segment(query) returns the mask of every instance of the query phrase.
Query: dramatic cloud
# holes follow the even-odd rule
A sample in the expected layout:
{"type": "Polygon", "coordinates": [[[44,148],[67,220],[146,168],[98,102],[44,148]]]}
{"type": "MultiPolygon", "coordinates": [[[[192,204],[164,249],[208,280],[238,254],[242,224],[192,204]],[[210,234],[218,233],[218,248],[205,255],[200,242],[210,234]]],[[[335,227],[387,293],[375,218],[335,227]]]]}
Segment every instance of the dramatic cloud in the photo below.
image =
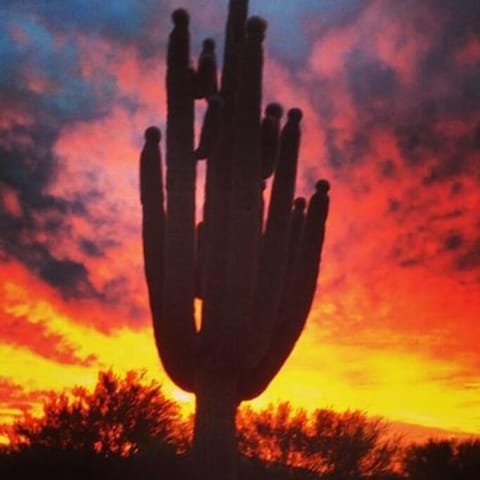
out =
{"type": "Polygon", "coordinates": [[[86,358],[81,358],[76,355],[74,347],[65,341],[67,340],[60,335],[50,331],[46,321],[39,321],[33,322],[24,316],[8,315],[3,314],[0,326],[0,342],[14,346],[25,346],[26,339],[28,339],[28,348],[36,354],[62,364],[78,364],[84,366],[91,366],[96,358],[92,355],[86,358]]]}
{"type": "MultiPolygon", "coordinates": [[[[297,193],[309,196],[318,177],[330,178],[332,203],[318,292],[306,331],[292,358],[263,399],[281,398],[294,382],[300,404],[314,406],[321,402],[368,409],[400,421],[459,430],[480,431],[478,419],[479,366],[478,291],[480,280],[480,226],[478,186],[480,179],[480,8],[477,1],[351,0],[284,0],[280,2],[251,1],[251,12],[268,17],[264,102],[280,101],[286,109],[297,106],[305,112],[297,193]],[[412,397],[402,407],[398,397],[412,397]]],[[[80,377],[110,362],[127,369],[133,355],[124,355],[125,345],[152,371],[157,369],[143,277],[138,189],[138,159],[145,127],[155,124],[165,131],[165,46],[171,24],[169,12],[178,7],[176,0],[107,2],[69,1],[3,1],[0,18],[0,232],[0,293],[9,301],[0,306],[0,353],[15,356],[15,369],[22,372],[22,383],[30,378],[22,369],[22,355],[41,360],[46,384],[55,385],[52,372],[75,372],[80,377]],[[145,338],[151,342],[144,357],[145,338]]],[[[192,65],[205,35],[217,40],[220,60],[227,0],[185,1],[181,4],[192,12],[192,65]]],[[[0,390],[0,402],[8,403],[19,387],[6,376],[0,390]]],[[[204,109],[203,102],[197,102],[197,132],[204,109]]],[[[198,215],[203,203],[203,191],[197,190],[198,215]]],[[[64,378],[57,387],[71,384],[64,378]]]]}

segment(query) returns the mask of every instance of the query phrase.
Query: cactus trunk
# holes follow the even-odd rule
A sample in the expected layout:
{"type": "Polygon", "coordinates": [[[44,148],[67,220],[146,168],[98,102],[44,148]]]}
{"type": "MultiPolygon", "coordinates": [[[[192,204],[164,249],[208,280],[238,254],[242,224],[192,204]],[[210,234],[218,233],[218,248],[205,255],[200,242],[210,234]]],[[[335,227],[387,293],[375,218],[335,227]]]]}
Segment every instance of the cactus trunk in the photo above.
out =
{"type": "Polygon", "coordinates": [[[206,370],[198,372],[196,386],[196,408],[194,428],[193,453],[193,462],[195,473],[195,478],[217,480],[237,480],[237,454],[235,432],[235,418],[238,405],[235,377],[227,374],[221,375],[206,370]]]}
{"type": "Polygon", "coordinates": [[[145,270],[156,343],[165,370],[175,383],[196,396],[193,460],[197,479],[236,480],[235,413],[240,402],[262,393],[287,359],[304,327],[315,293],[328,211],[328,182],[319,180],[304,216],[305,201],[299,198],[293,203],[297,166],[300,148],[300,110],[290,108],[286,124],[281,128],[282,107],[277,103],[267,106],[263,121],[260,116],[262,106],[263,42],[266,23],[258,17],[247,18],[248,0],[230,0],[222,76],[218,93],[214,41],[205,39],[196,72],[191,68],[188,12],[178,9],[172,15],[174,26],[169,38],[167,65],[166,209],[164,203],[159,129],[151,126],[145,133],[146,143],[141,155],[140,176],[143,217],[143,241],[145,270]],[[207,171],[203,218],[195,219],[195,193],[196,161],[207,161],[207,171]],[[208,102],[198,146],[194,148],[194,99],[208,102]],[[265,227],[263,191],[268,178],[273,175],[272,190],[265,227]],[[202,302],[200,330],[196,328],[193,313],[195,297],[202,302]]]}

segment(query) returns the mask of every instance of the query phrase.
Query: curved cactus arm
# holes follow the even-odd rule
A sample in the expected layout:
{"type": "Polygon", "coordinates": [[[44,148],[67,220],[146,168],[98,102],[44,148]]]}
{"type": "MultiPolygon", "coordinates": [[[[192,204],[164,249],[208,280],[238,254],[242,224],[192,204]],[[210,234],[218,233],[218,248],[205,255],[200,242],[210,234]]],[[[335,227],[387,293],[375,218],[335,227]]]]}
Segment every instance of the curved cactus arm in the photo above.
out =
{"type": "Polygon", "coordinates": [[[239,400],[247,400],[253,398],[262,393],[284,364],[294,347],[304,327],[315,292],[325,231],[325,224],[328,213],[329,200],[328,195],[329,186],[327,181],[322,180],[317,183],[317,191],[311,198],[299,247],[293,267],[292,276],[284,295],[277,322],[273,331],[269,350],[256,367],[246,371],[239,380],[238,389],[239,400]]]}
{"type": "Polygon", "coordinates": [[[167,61],[167,154],[167,207],[165,248],[166,252],[165,267],[163,314],[165,318],[165,328],[161,333],[160,354],[168,373],[179,386],[188,390],[193,389],[193,370],[196,336],[193,310],[194,288],[195,207],[195,188],[196,164],[193,152],[193,130],[194,118],[192,76],[190,68],[190,52],[189,17],[185,10],[180,9],[173,12],[172,16],[174,27],[169,37],[167,61]]]}
{"type": "Polygon", "coordinates": [[[261,252],[259,259],[257,281],[249,333],[250,347],[248,353],[247,365],[255,366],[261,358],[265,355],[271,339],[272,331],[277,314],[285,281],[285,274],[288,263],[288,258],[291,216],[291,207],[293,200],[300,141],[300,122],[302,115],[299,109],[291,109],[288,113],[288,119],[281,132],[280,145],[280,153],[273,183],[266,228],[262,241],[261,252]]]}

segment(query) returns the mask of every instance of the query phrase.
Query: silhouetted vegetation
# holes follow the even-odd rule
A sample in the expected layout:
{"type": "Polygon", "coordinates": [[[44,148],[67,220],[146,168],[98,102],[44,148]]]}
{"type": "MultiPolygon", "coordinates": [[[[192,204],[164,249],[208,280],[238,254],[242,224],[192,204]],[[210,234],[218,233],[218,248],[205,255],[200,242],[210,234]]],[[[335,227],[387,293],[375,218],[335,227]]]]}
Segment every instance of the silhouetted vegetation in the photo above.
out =
{"type": "Polygon", "coordinates": [[[78,386],[69,393],[53,394],[43,407],[43,415],[36,417],[25,415],[6,430],[11,444],[2,453],[0,467],[0,479],[30,478],[34,476],[53,479],[118,478],[187,478],[185,457],[189,441],[188,425],[181,419],[179,406],[164,395],[161,386],[155,382],[145,383],[143,374],[129,372],[122,378],[109,371],[99,373],[98,381],[93,391],[78,386]]]}
{"type": "MultiPolygon", "coordinates": [[[[97,384],[92,391],[77,386],[71,393],[52,394],[39,417],[23,416],[8,428],[10,444],[0,451],[0,479],[17,479],[37,477],[53,479],[129,479],[150,478],[192,480],[191,451],[192,419],[183,419],[177,404],[166,397],[158,383],[145,381],[144,375],[131,372],[122,378],[110,372],[100,372],[97,384]]],[[[480,440],[435,440],[402,448],[398,438],[389,432],[387,423],[381,419],[368,417],[365,413],[357,411],[336,412],[322,408],[310,413],[294,408],[287,402],[258,411],[245,406],[237,416],[237,438],[241,457],[239,465],[240,480],[305,480],[314,479],[347,480],[392,480],[401,478],[411,480],[478,480],[480,476],[480,440]]]]}
{"type": "Polygon", "coordinates": [[[409,446],[406,450],[403,461],[403,471],[407,477],[416,480],[472,480],[480,478],[480,439],[473,439],[461,441],[447,440],[433,440],[433,439],[423,444],[417,444],[409,446]]]}
{"type": "Polygon", "coordinates": [[[319,409],[308,415],[305,411],[293,409],[289,403],[281,403],[275,407],[271,406],[266,410],[258,412],[248,409],[241,412],[238,421],[240,450],[249,456],[260,458],[266,462],[302,468],[323,478],[344,480],[369,478],[393,474],[394,461],[398,452],[398,439],[388,434],[387,425],[380,419],[370,419],[364,413],[357,411],[349,411],[342,413],[337,413],[331,410],[319,409]]]}
{"type": "Polygon", "coordinates": [[[29,446],[97,454],[103,457],[118,456],[125,457],[138,452],[139,447],[158,440],[171,447],[185,450],[178,428],[180,424],[179,407],[163,395],[160,385],[154,382],[148,384],[142,383],[143,375],[131,371],[122,379],[109,371],[99,373],[97,385],[92,392],[82,387],[76,387],[69,396],[65,393],[54,395],[44,405],[42,417],[38,418],[27,416],[14,424],[9,434],[11,443],[18,449],[29,446]]]}

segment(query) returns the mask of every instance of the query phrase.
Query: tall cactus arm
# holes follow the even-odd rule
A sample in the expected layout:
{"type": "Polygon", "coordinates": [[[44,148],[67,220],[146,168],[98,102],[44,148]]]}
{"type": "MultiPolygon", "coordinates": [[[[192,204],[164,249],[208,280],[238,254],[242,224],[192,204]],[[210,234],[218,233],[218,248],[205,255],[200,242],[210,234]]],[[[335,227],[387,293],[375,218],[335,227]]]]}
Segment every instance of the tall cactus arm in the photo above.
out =
{"type": "Polygon", "coordinates": [[[196,257],[195,269],[195,293],[196,297],[202,299],[204,298],[205,286],[205,241],[204,222],[202,221],[198,223],[196,230],[196,252],[195,259],[196,257]]]}
{"type": "Polygon", "coordinates": [[[203,41],[202,51],[199,58],[197,69],[195,76],[194,89],[194,95],[196,99],[206,98],[207,99],[218,92],[217,73],[217,66],[215,50],[215,43],[213,39],[208,38],[203,41]]]}
{"type": "Polygon", "coordinates": [[[262,241],[252,318],[248,335],[250,343],[248,365],[255,366],[260,358],[264,356],[269,345],[275,320],[278,312],[288,261],[291,215],[291,208],[294,192],[300,140],[300,121],[303,113],[298,109],[291,109],[288,113],[288,119],[282,130],[280,142],[280,152],[278,164],[274,178],[265,232],[262,241]]]}
{"type": "Polygon", "coordinates": [[[195,151],[195,156],[198,160],[210,158],[214,153],[219,144],[219,139],[221,134],[223,102],[222,98],[218,95],[211,95],[208,100],[208,106],[204,118],[200,135],[198,147],[195,151]]]}
{"type": "Polygon", "coordinates": [[[325,234],[325,227],[329,206],[329,199],[328,192],[330,188],[329,183],[325,180],[319,180],[316,185],[316,191],[310,200],[298,252],[294,260],[290,284],[284,294],[282,309],[285,313],[284,321],[291,324],[298,323],[298,334],[295,341],[302,330],[313,300],[316,288],[325,234]],[[292,322],[289,318],[296,318],[299,322],[292,322]]]}
{"type": "Polygon", "coordinates": [[[161,332],[160,354],[168,373],[179,386],[188,390],[193,390],[193,370],[196,336],[193,311],[194,287],[195,207],[195,161],[193,153],[193,127],[194,119],[192,77],[190,66],[188,15],[185,10],[179,9],[172,14],[174,26],[169,38],[167,61],[167,195],[167,209],[165,246],[166,250],[163,313],[165,320],[165,327],[161,332]]]}
{"type": "Polygon", "coordinates": [[[215,147],[208,157],[204,215],[205,259],[205,270],[206,274],[205,293],[202,311],[201,344],[204,358],[210,357],[210,362],[217,363],[221,356],[216,347],[221,334],[216,327],[222,323],[228,252],[228,224],[230,216],[230,194],[232,189],[233,123],[240,57],[245,34],[245,23],[247,18],[248,0],[230,0],[225,35],[224,57],[221,84],[222,112],[221,127],[215,147]]]}
{"type": "Polygon", "coordinates": [[[256,274],[259,242],[261,198],[260,116],[263,56],[262,42],[264,38],[266,23],[258,17],[252,17],[247,21],[246,34],[242,56],[234,129],[233,176],[229,233],[229,256],[227,270],[224,321],[228,343],[232,342],[230,353],[235,365],[241,358],[234,356],[240,354],[236,347],[246,347],[238,341],[238,333],[245,334],[251,312],[256,274]]]}
{"type": "Polygon", "coordinates": [[[225,103],[226,119],[231,120],[233,115],[238,78],[240,59],[245,31],[245,24],[247,19],[249,0],[231,0],[229,3],[229,8],[226,28],[223,66],[221,88],[221,93],[225,103]]]}
{"type": "Polygon", "coordinates": [[[325,224],[328,213],[329,200],[328,195],[329,185],[327,181],[321,179],[316,186],[317,190],[310,201],[304,228],[297,255],[294,263],[291,280],[285,291],[280,312],[272,336],[269,350],[257,366],[246,371],[239,381],[238,390],[239,399],[246,400],[253,398],[262,393],[284,364],[294,347],[303,329],[315,292],[325,231],[325,224]]]}
{"type": "Polygon", "coordinates": [[[285,274],[285,278],[288,282],[290,281],[293,267],[298,251],[300,241],[303,230],[305,217],[306,200],[302,197],[297,197],[294,202],[291,223],[291,227],[289,243],[289,248],[287,268],[285,274]]]}
{"type": "MultiPolygon", "coordinates": [[[[223,308],[226,272],[228,256],[228,231],[227,227],[230,213],[231,171],[231,146],[227,140],[228,134],[225,123],[220,118],[218,138],[213,145],[209,145],[208,136],[209,114],[214,112],[207,110],[203,131],[200,141],[199,150],[204,148],[208,152],[205,188],[205,197],[203,231],[202,235],[204,240],[203,257],[203,289],[202,320],[200,334],[201,357],[204,362],[212,364],[218,364],[222,356],[217,347],[222,334],[218,330],[218,325],[221,325],[223,317],[223,308]]],[[[210,116],[211,120],[215,116],[210,116]]]]}
{"type": "Polygon", "coordinates": [[[261,129],[262,141],[261,145],[262,167],[262,178],[265,179],[269,178],[273,173],[276,166],[280,144],[279,140],[280,128],[280,121],[283,114],[283,108],[277,103],[270,103],[265,110],[265,115],[262,121],[261,129]]]}
{"type": "Polygon", "coordinates": [[[162,289],[164,274],[164,246],[165,220],[161,163],[161,155],[159,145],[161,134],[157,127],[152,126],[145,130],[145,143],[140,158],[140,186],[142,210],[142,230],[144,265],[149,297],[150,306],[153,316],[155,331],[160,319],[160,315],[162,308],[162,289]]]}

